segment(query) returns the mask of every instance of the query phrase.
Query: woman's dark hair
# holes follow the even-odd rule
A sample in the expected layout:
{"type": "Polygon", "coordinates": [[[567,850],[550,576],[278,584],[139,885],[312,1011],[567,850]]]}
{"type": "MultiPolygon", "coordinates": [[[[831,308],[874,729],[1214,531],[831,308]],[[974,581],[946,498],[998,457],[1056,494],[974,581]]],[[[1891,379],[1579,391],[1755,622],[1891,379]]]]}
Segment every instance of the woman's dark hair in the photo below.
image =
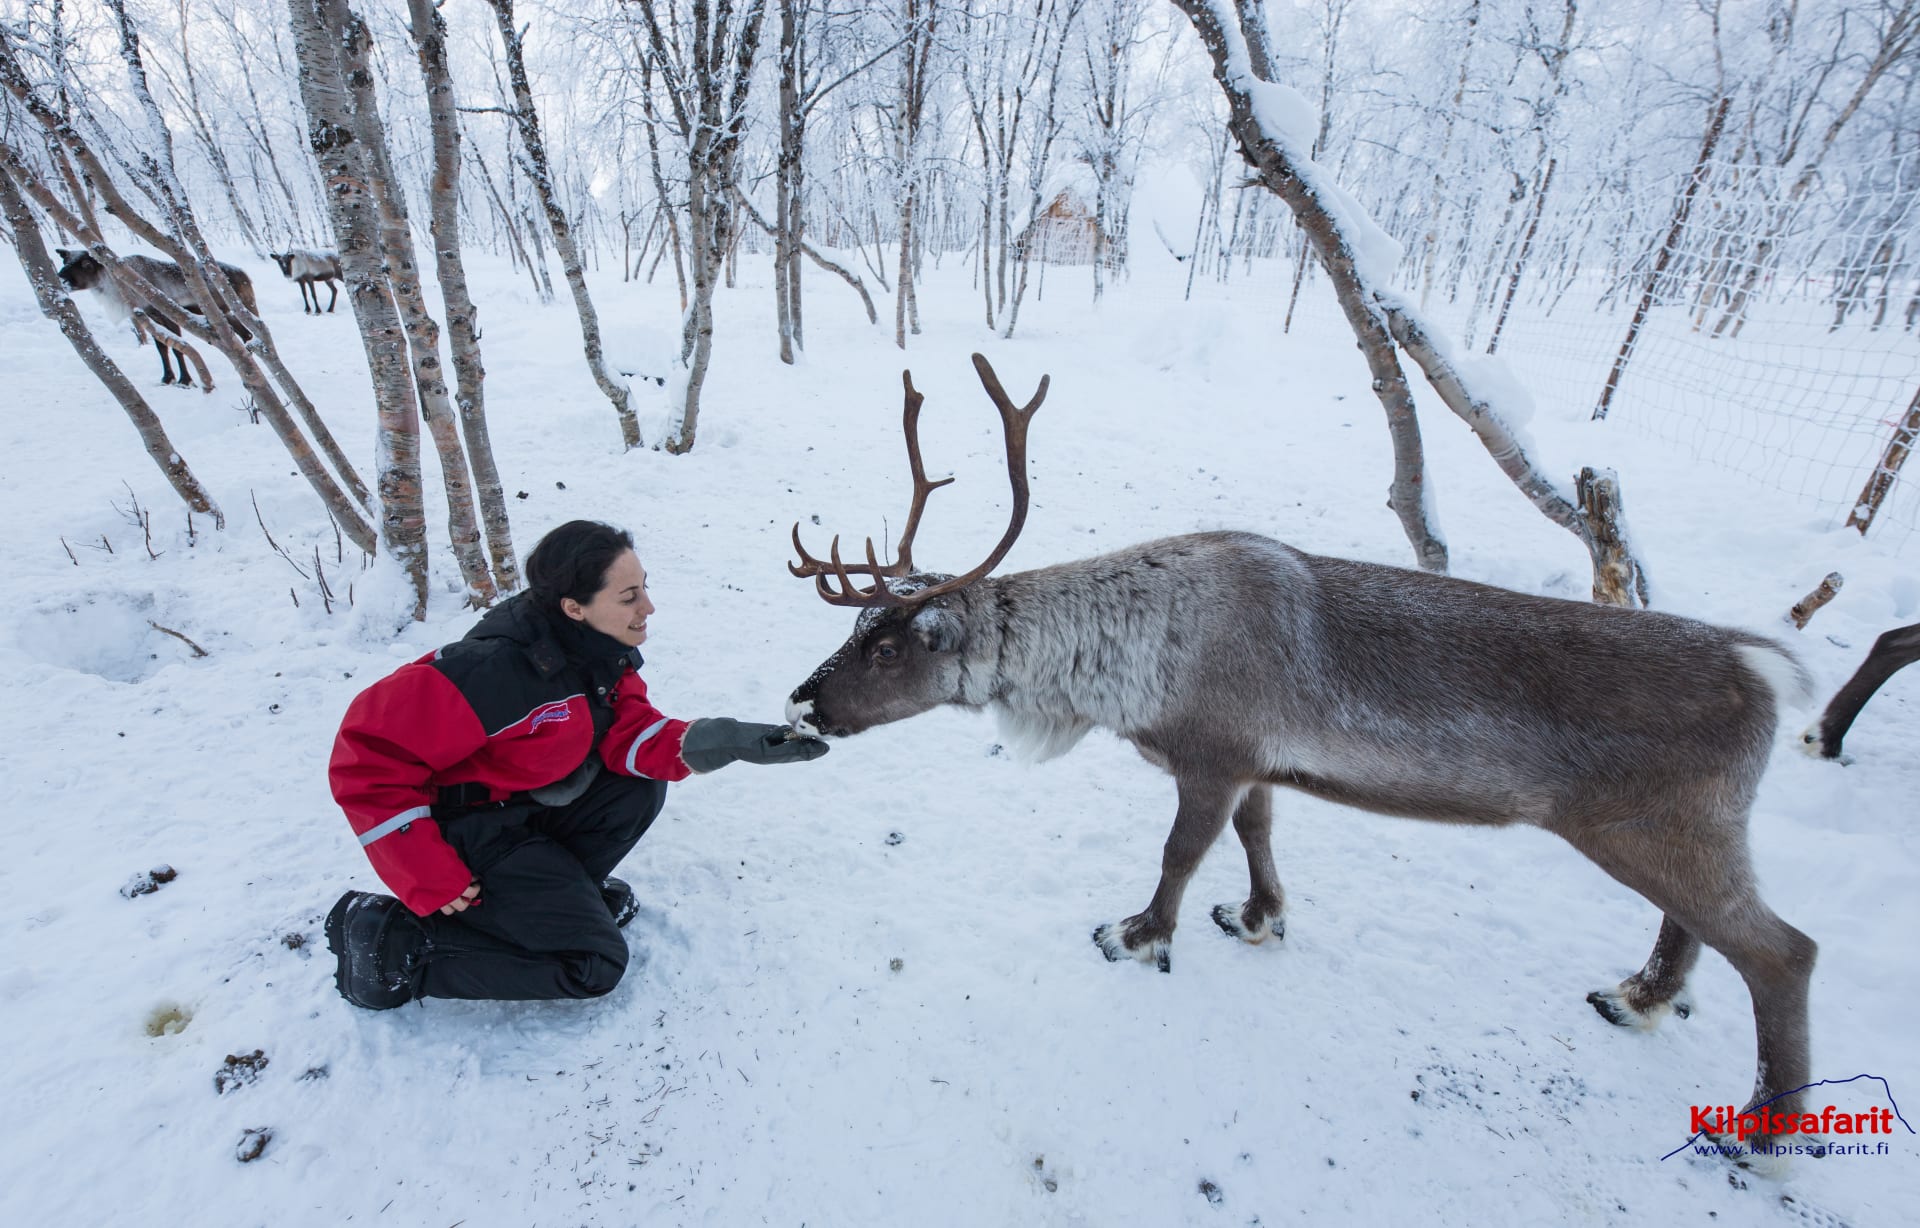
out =
{"type": "Polygon", "coordinates": [[[560,601],[567,597],[586,605],[605,585],[605,575],[616,557],[634,547],[630,533],[599,522],[575,519],[547,532],[525,559],[525,576],[531,600],[542,610],[555,616],[561,616],[560,601]]]}

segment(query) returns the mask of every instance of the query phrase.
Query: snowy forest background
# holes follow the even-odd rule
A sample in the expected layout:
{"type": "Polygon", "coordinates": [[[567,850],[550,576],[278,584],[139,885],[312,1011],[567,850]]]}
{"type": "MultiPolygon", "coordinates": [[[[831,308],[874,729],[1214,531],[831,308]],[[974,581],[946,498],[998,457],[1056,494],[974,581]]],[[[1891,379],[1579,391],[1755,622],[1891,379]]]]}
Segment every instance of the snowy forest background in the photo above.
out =
{"type": "MultiPolygon", "coordinates": [[[[323,754],[346,701],[366,680],[461,633],[543,531],[577,514],[634,526],[662,608],[649,680],[669,711],[766,718],[846,628],[784,572],[787,524],[856,541],[901,507],[898,369],[928,391],[927,456],[962,472],[921,542],[961,570],[1004,521],[997,434],[962,359],[983,350],[1018,399],[1046,372],[1055,387],[1034,442],[1035,517],[1009,569],[1198,527],[1255,528],[1311,550],[1437,568],[1534,592],[1631,601],[1793,636],[1828,694],[1881,631],[1917,618],[1915,473],[1897,474],[1920,429],[1920,2],[1661,3],[1639,0],[826,2],[404,0],[0,0],[0,238],[0,353],[8,358],[6,662],[32,720],[15,747],[31,823],[6,837],[3,988],[25,1005],[0,1197],[33,1222],[104,1222],[106,1208],[193,1209],[200,1222],[422,1222],[1267,1222],[1394,1215],[1464,1222],[1612,1221],[1714,1210],[1746,1221],[1892,1223],[1920,1191],[1913,1151],[1771,1184],[1660,1160],[1690,1103],[1737,1097],[1752,1048],[1743,986],[1715,959],[1695,979],[1716,1008],[1637,1049],[1588,1016],[1580,994],[1637,964],[1651,910],[1544,840],[1422,829],[1303,802],[1292,837],[1305,916],[1276,967],[1184,924],[1172,990],[1100,965],[1080,929],[1145,887],[1170,808],[1163,780],[1111,742],[1019,776],[967,718],[945,713],[838,747],[810,782],[718,779],[682,791],[634,861],[647,957],[598,1013],[460,1007],[347,1020],[311,943],[340,888],[373,885],[324,789],[323,754]],[[182,314],[115,258],[158,253],[223,310],[183,325],[201,395],[162,388],[133,330],[54,278],[55,247],[93,250],[142,317],[182,314]],[[1331,276],[1269,167],[1250,165],[1215,55],[1264,24],[1270,59],[1250,115],[1311,189],[1351,270],[1331,276]],[[308,320],[268,253],[338,247],[346,270],[336,314],[308,320]],[[1804,634],[1776,618],[1832,570],[1845,587],[1804,634]],[[224,1054],[273,1058],[256,1082],[204,1086],[224,1054]],[[853,820],[846,798],[938,798],[853,820]],[[213,258],[251,274],[256,305],[231,297],[213,258]],[[1352,302],[1390,326],[1355,352],[1352,302]],[[180,879],[121,898],[163,860],[180,879]]],[[[1754,825],[1774,906],[1818,939],[1816,1070],[1901,1080],[1912,1008],[1914,703],[1899,678],[1863,717],[1852,767],[1777,759],[1754,825]]],[[[1227,898],[1233,856],[1208,862],[1227,898]]]]}

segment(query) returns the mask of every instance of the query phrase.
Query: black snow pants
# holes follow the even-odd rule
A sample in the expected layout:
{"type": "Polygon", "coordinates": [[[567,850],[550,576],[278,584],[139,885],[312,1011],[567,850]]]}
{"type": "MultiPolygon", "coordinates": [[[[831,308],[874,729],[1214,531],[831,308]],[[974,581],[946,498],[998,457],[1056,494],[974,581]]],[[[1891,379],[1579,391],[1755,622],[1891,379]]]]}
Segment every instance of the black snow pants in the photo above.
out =
{"type": "Polygon", "coordinates": [[[626,970],[629,949],[602,896],[600,885],[649,828],[665,801],[665,782],[601,772],[579,799],[550,809],[529,801],[453,814],[441,821],[443,835],[481,883],[480,904],[453,915],[435,913],[421,919],[428,943],[418,997],[515,1000],[598,997],[614,989],[626,970]]]}

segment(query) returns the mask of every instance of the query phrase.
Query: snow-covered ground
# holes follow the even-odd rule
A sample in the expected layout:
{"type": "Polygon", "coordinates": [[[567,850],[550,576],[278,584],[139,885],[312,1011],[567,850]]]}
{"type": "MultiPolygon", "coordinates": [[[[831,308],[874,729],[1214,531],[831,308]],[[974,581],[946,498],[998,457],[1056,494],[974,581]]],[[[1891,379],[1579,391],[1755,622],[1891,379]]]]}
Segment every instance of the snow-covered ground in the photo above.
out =
{"type": "MultiPolygon", "coordinates": [[[[429,622],[392,634],[393,585],[345,553],[265,426],[249,424],[230,372],[212,396],[159,389],[152,351],[112,342],[228,515],[224,533],[188,523],[116,407],[37,312],[12,260],[0,260],[0,340],[9,391],[0,424],[0,667],[8,681],[10,813],[0,832],[0,1000],[11,1003],[0,1081],[0,1218],[9,1224],[536,1225],[1910,1223],[1920,1196],[1920,1140],[1896,1127],[1889,1153],[1805,1162],[1776,1182],[1683,1153],[1691,1107],[1745,1099],[1754,1041],[1745,986],[1712,952],[1694,975],[1695,1014],[1643,1035],[1607,1026],[1582,999],[1641,965],[1657,912],[1547,835],[1418,825],[1281,794],[1275,840],[1291,911],[1284,945],[1256,950],[1223,938],[1205,909],[1245,895],[1244,862],[1231,835],[1195,876],[1168,975],[1102,961],[1088,931],[1145,905],[1173,808],[1172,782],[1108,734],[1033,768],[999,754],[987,719],[948,710],[866,734],[808,768],[735,768],[681,785],[624,870],[644,902],[625,983],[589,1004],[447,1004],[363,1014],[335,996],[319,918],[343,888],[378,886],[327,791],[323,767],[339,716],[359,687],[471,625],[443,550],[429,622]],[[324,612],[310,566],[316,549],[351,608],[324,612]],[[258,1079],[218,1094],[223,1063],[261,1050],[258,1079]],[[165,863],[179,874],[153,894],[122,896],[128,879],[165,863]],[[126,515],[130,491],[153,515],[152,559],[126,515]],[[273,1131],[256,1162],[235,1160],[250,1128],[273,1131]],[[259,518],[307,575],[269,549],[259,518]]],[[[1406,564],[1410,554],[1385,503],[1389,446],[1358,355],[1323,287],[1311,288],[1292,336],[1279,331],[1291,269],[1264,269],[1181,302],[1179,266],[1144,268],[1091,308],[1085,272],[1053,269],[1011,343],[993,337],[959,259],[930,277],[910,351],[929,467],[961,479],[935,497],[915,555],[957,571],[985,555],[1008,502],[996,420],[965,359],[985,351],[1016,399],[1053,376],[1032,436],[1033,510],[1009,571],[1196,528],[1250,528],[1314,551],[1406,564]]],[[[761,263],[742,260],[742,287],[726,294],[696,451],[621,453],[614,416],[585,373],[569,304],[539,305],[505,264],[479,264],[491,422],[522,551],[561,520],[597,516],[634,529],[656,598],[647,678],[668,712],[767,719],[851,625],[787,574],[789,524],[801,521],[811,547],[900,526],[908,485],[898,430],[901,354],[842,286],[808,270],[808,356],[779,365],[761,263]]],[[[1768,900],[1822,944],[1812,1003],[1817,1076],[1875,1075],[1920,1100],[1915,1049],[1920,669],[1890,683],[1848,738],[1852,767],[1794,755],[1791,719],[1752,820],[1755,853],[1768,900]]],[[[1659,607],[1793,639],[1829,694],[1884,628],[1920,620],[1917,559],[1630,430],[1541,414],[1529,426],[1556,474],[1590,462],[1617,466],[1659,607]],[[1830,569],[1846,574],[1842,596],[1798,635],[1778,617],[1830,569]]],[[[1456,574],[1538,593],[1585,596],[1585,553],[1524,503],[1460,423],[1424,397],[1426,444],[1456,574]]],[[[295,288],[260,264],[260,296],[288,360],[371,471],[364,359],[349,316],[301,317],[295,288]]],[[[673,331],[674,290],[593,280],[614,353],[673,331]]],[[[1887,1102],[1876,1083],[1815,1092],[1859,1110],[1887,1102]]],[[[641,391],[647,442],[664,430],[664,391],[641,391]]]]}

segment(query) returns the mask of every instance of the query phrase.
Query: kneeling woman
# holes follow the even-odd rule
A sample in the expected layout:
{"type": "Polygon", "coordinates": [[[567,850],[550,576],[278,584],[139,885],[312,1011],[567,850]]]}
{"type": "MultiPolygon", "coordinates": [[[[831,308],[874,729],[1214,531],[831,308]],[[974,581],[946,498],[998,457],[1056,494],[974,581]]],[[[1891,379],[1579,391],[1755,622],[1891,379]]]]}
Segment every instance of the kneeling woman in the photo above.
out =
{"type": "Polygon", "coordinates": [[[525,560],[528,589],[491,610],[464,638],[402,668],[363,691],[348,707],[330,762],[331,787],[380,878],[400,898],[348,891],[325,921],[339,991],[350,1003],[372,1009],[392,1008],[417,997],[523,999],[592,997],[611,991],[625,971],[629,953],[620,929],[638,909],[628,884],[609,876],[660,813],[668,783],[739,760],[762,764],[807,761],[827,752],[826,743],[794,737],[791,728],[715,718],[687,722],[668,718],[652,706],[637,670],[652,605],[630,535],[602,524],[575,520],[548,533],[525,560]]]}

